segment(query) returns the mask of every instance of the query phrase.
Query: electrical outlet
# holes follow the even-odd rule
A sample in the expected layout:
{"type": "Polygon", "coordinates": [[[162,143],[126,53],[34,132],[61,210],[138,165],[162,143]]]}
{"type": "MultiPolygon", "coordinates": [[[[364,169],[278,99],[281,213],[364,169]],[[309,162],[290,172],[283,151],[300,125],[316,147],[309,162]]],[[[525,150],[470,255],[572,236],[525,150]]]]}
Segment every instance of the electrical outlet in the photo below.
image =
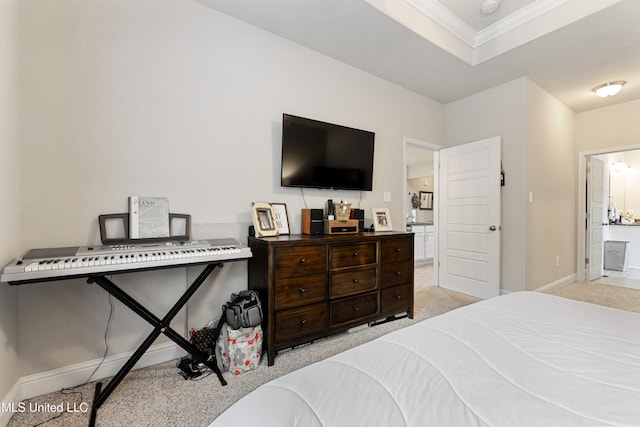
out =
{"type": "Polygon", "coordinates": [[[391,200],[391,192],[384,192],[384,202],[389,202],[390,204],[391,200]]]}
{"type": "Polygon", "coordinates": [[[556,257],[555,265],[558,266],[560,265],[560,258],[561,257],[557,256],[556,257]]]}

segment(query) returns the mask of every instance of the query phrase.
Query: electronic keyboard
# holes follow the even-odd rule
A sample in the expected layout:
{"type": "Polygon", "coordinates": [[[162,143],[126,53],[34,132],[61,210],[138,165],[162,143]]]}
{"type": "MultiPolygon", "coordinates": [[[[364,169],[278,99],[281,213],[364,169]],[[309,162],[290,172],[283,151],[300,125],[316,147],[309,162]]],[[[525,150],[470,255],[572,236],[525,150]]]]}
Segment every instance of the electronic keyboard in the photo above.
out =
{"type": "Polygon", "coordinates": [[[210,240],[176,241],[165,241],[149,243],[137,243],[117,245],[32,249],[3,268],[0,281],[15,284],[61,279],[81,276],[102,275],[138,270],[151,269],[236,260],[250,258],[252,254],[250,248],[232,239],[214,239],[210,240]]]}

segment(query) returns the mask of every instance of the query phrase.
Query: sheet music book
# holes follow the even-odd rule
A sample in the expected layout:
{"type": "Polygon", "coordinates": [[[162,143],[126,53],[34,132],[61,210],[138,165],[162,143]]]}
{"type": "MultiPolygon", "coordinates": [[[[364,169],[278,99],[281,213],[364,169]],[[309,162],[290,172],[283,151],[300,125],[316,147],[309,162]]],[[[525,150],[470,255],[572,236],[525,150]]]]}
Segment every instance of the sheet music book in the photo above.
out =
{"type": "Polygon", "coordinates": [[[168,198],[162,197],[129,196],[129,238],[133,239],[144,238],[161,238],[170,236],[169,213],[168,198]]]}

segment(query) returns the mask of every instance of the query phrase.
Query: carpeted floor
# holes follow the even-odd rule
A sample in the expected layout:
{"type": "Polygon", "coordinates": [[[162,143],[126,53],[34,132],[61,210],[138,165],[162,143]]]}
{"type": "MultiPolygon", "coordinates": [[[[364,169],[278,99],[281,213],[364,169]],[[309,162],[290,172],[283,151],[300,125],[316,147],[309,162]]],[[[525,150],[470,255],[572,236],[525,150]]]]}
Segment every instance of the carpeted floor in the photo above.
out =
{"type": "MultiPolygon", "coordinates": [[[[237,376],[225,372],[228,385],[222,388],[214,374],[203,379],[186,381],[179,375],[174,361],[163,363],[131,372],[98,411],[97,425],[106,427],[131,425],[140,426],[206,426],[219,414],[241,397],[267,381],[375,338],[389,332],[468,304],[475,302],[476,298],[432,286],[431,269],[429,264],[416,265],[415,281],[416,301],[415,318],[399,320],[364,329],[354,333],[337,335],[302,347],[278,354],[274,365],[268,368],[265,360],[257,370],[237,376]]],[[[9,423],[9,427],[36,426],[87,426],[89,413],[75,412],[29,411],[39,405],[43,408],[54,408],[62,404],[64,408],[83,408],[91,405],[95,382],[66,391],[48,394],[24,402],[27,409],[24,413],[15,414],[9,423]]],[[[545,292],[567,297],[640,312],[640,290],[613,286],[592,282],[578,282],[549,290],[545,292]]]]}

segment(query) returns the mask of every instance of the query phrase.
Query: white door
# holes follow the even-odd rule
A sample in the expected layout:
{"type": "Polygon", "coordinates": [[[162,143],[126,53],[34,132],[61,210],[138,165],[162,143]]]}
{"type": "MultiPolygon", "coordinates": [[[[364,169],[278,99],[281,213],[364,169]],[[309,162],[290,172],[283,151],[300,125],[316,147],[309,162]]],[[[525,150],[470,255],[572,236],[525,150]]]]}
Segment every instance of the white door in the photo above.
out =
{"type": "Polygon", "coordinates": [[[500,136],[441,150],[439,154],[440,167],[438,238],[439,264],[439,286],[484,299],[500,295],[500,222],[501,196],[500,192],[501,150],[500,136]]]}
{"type": "Polygon", "coordinates": [[[605,216],[606,209],[604,207],[604,161],[594,158],[590,158],[587,163],[587,202],[588,210],[587,215],[586,252],[588,256],[587,268],[589,280],[595,280],[601,277],[603,273],[603,236],[605,216]]]}

